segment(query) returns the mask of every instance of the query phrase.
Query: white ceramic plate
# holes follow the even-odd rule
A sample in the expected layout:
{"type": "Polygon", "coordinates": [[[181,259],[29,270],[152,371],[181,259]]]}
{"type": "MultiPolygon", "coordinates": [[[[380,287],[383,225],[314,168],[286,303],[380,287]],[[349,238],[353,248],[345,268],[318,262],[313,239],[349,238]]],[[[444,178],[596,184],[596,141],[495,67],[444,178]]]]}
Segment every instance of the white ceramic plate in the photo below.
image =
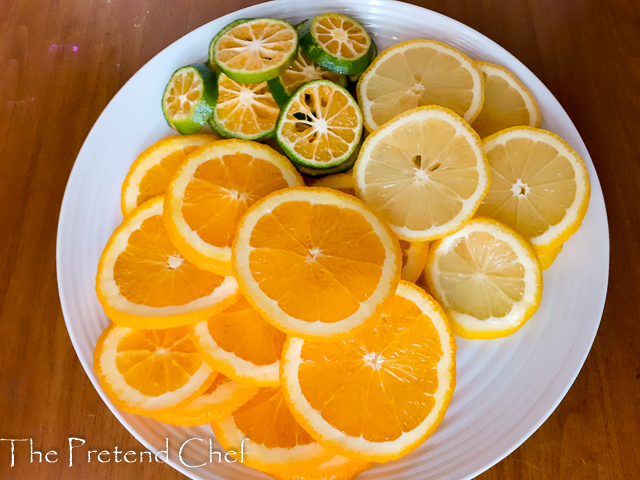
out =
{"type": "Polygon", "coordinates": [[[208,438],[214,437],[208,427],[188,428],[172,427],[141,416],[128,415],[118,410],[103,392],[92,369],[92,354],[97,338],[109,322],[96,298],[94,287],[97,264],[104,245],[122,219],[119,206],[121,184],[136,155],[156,140],[175,133],[166,126],[160,107],[161,94],[172,72],[182,65],[205,60],[210,39],[226,24],[243,17],[277,17],[295,23],[325,11],[339,11],[355,17],[366,26],[381,50],[405,40],[420,38],[437,39],[465,51],[472,58],[501,64],[516,74],[538,99],[542,115],[542,127],[555,132],[568,141],[585,160],[591,177],[592,193],[588,212],[580,231],[571,238],[549,271],[544,273],[544,293],[540,309],[524,328],[506,339],[486,341],[468,341],[458,338],[458,365],[457,388],[443,424],[423,446],[399,461],[378,465],[358,477],[364,479],[464,479],[474,477],[501,460],[528,438],[550,415],[573,383],[590,349],[601,318],[608,281],[609,240],[606,213],[601,188],[589,154],[574,125],[554,96],[524,65],[497,44],[467,26],[429,10],[397,2],[374,0],[282,0],[249,7],[206,24],[166,48],[136,73],[111,101],[89,134],[79,154],[68,183],[60,215],[57,243],[57,271],[61,303],[71,340],[86,371],[100,395],[122,424],[151,451],[163,450],[166,438],[170,439],[170,464],[193,479],[241,479],[268,478],[239,464],[216,464],[191,469],[180,463],[177,450],[184,440],[197,437],[207,442],[191,441],[182,453],[193,466],[209,460],[208,438]]]}

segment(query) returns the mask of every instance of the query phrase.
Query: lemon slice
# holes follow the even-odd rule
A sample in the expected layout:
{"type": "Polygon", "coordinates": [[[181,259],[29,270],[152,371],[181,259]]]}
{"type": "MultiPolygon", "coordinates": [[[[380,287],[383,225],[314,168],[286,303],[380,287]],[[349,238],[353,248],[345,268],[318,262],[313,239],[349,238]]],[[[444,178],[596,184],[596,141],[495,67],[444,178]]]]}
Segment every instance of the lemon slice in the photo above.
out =
{"type": "Polygon", "coordinates": [[[296,56],[298,45],[298,35],[295,29],[286,21],[272,18],[259,18],[255,19],[239,19],[226,26],[212,39],[209,49],[209,64],[216,64],[225,74],[237,82],[248,83],[255,83],[264,82],[276,77],[285,71],[296,56]]]}
{"type": "Polygon", "coordinates": [[[473,122],[472,126],[482,138],[509,127],[524,125],[534,127],[540,127],[540,111],[533,95],[517,78],[514,74],[503,67],[485,62],[477,61],[476,65],[480,68],[485,81],[484,102],[481,112],[473,122]]]}
{"type": "Polygon", "coordinates": [[[479,137],[459,116],[447,109],[435,106],[424,106],[405,112],[371,134],[364,142],[353,171],[358,196],[386,220],[400,239],[411,241],[426,241],[441,238],[452,233],[463,226],[474,214],[490,187],[490,169],[482,150],[479,137]]]}
{"type": "Polygon", "coordinates": [[[413,283],[417,281],[425,267],[428,255],[429,243],[427,242],[409,242],[401,239],[399,242],[402,254],[402,264],[401,279],[413,283]]]}
{"type": "Polygon", "coordinates": [[[518,330],[535,312],[539,306],[542,292],[542,281],[541,268],[535,253],[527,241],[510,228],[492,219],[480,217],[473,220],[457,232],[431,245],[426,270],[426,277],[429,288],[452,319],[451,326],[456,335],[471,339],[504,337],[518,330]]]}
{"type": "Polygon", "coordinates": [[[357,90],[358,102],[362,108],[366,130],[372,131],[399,114],[416,107],[427,105],[439,105],[450,109],[462,117],[468,122],[472,122],[482,109],[484,94],[484,81],[479,69],[473,61],[462,52],[452,47],[433,40],[413,40],[398,44],[382,52],[372,63],[359,80],[357,90]]]}
{"type": "Polygon", "coordinates": [[[484,140],[484,149],[491,167],[493,184],[478,212],[503,222],[530,240],[538,253],[549,253],[556,249],[577,231],[586,213],[590,194],[589,176],[584,162],[570,145],[554,133],[529,127],[515,127],[498,132],[484,140]]]}
{"type": "Polygon", "coordinates": [[[563,248],[563,244],[554,250],[547,252],[538,252],[538,259],[541,265],[542,270],[546,270],[549,269],[557,257],[561,252],[563,248]]]}

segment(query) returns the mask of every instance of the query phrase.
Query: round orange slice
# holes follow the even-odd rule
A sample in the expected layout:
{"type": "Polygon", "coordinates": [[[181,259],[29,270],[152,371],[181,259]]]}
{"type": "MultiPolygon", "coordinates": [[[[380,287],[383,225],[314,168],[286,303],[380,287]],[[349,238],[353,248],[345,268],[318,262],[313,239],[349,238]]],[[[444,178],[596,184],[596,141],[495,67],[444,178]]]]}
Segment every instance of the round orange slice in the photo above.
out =
{"type": "Polygon", "coordinates": [[[148,415],[177,410],[193,401],[211,386],[217,374],[202,358],[193,344],[188,327],[180,327],[161,330],[138,330],[110,325],[99,337],[94,353],[94,369],[104,390],[116,406],[127,412],[148,415]]]}
{"type": "Polygon", "coordinates": [[[133,163],[123,183],[121,193],[121,210],[125,217],[141,204],[154,197],[165,193],[168,185],[179,164],[184,160],[186,156],[198,148],[220,138],[214,134],[193,134],[191,135],[181,135],[173,136],[160,140],[141,153],[133,163]]]}
{"type": "Polygon", "coordinates": [[[442,307],[421,289],[408,282],[401,281],[395,294],[375,321],[370,322],[354,336],[344,341],[315,342],[289,337],[285,343],[281,365],[281,379],[286,400],[296,420],[320,443],[342,455],[365,461],[382,462],[397,459],[421,445],[439,425],[448,407],[455,385],[455,342],[442,307]]]}
{"type": "Polygon", "coordinates": [[[401,276],[402,280],[414,283],[417,281],[425,266],[427,261],[429,246],[429,242],[409,242],[401,239],[399,242],[402,254],[402,267],[401,276]]]}
{"type": "Polygon", "coordinates": [[[167,413],[156,413],[151,416],[157,420],[172,425],[186,427],[203,425],[223,420],[258,393],[259,388],[237,384],[222,374],[218,374],[209,388],[187,405],[167,413]]]}
{"type": "Polygon", "coordinates": [[[317,466],[332,458],[334,454],[319,444],[297,423],[285,401],[281,387],[274,388],[261,388],[257,394],[241,407],[236,410],[227,418],[211,425],[217,439],[225,450],[236,452],[239,456],[246,452],[241,460],[244,465],[266,472],[289,472],[317,466]]]}
{"type": "Polygon", "coordinates": [[[193,154],[179,167],[169,186],[166,196],[164,218],[170,238],[186,258],[202,269],[225,275],[231,275],[231,245],[239,219],[248,207],[267,194],[282,188],[303,185],[303,180],[288,159],[271,148],[253,141],[230,139],[213,143],[193,154]]]}
{"type": "Polygon", "coordinates": [[[194,340],[206,361],[215,369],[242,384],[261,386],[279,386],[279,365],[282,348],[286,335],[266,321],[250,304],[245,298],[241,298],[238,302],[220,313],[194,326],[194,340]]]}
{"type": "Polygon", "coordinates": [[[159,329],[194,323],[224,309],[235,302],[240,296],[237,283],[233,277],[220,275],[200,269],[183,256],[170,240],[162,217],[164,200],[163,196],[158,196],[134,210],[114,232],[106,245],[99,262],[96,283],[97,296],[107,315],[113,322],[120,326],[143,329],[159,329]]]}
{"type": "Polygon", "coordinates": [[[385,222],[380,219],[361,201],[349,195],[328,188],[292,188],[272,193],[251,207],[240,221],[233,245],[233,267],[235,275],[248,301],[273,325],[291,335],[312,339],[330,339],[346,337],[383,308],[385,302],[393,295],[400,275],[400,250],[397,240],[385,222]]]}
{"type": "Polygon", "coordinates": [[[302,469],[297,468],[287,473],[272,473],[269,475],[278,480],[352,480],[357,475],[370,468],[374,463],[363,461],[350,459],[341,455],[335,455],[334,457],[318,466],[317,467],[302,469]]]}

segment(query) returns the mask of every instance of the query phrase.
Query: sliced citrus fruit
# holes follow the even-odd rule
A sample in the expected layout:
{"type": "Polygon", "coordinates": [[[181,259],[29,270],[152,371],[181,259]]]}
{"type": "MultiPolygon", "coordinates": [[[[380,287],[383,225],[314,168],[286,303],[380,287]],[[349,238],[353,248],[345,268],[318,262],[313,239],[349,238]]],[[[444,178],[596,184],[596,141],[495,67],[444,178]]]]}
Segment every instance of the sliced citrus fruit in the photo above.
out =
{"type": "Polygon", "coordinates": [[[549,253],[556,249],[578,230],[587,210],[590,193],[589,176],[584,162],[573,148],[554,133],[529,127],[514,127],[499,132],[484,140],[484,149],[492,171],[493,184],[478,212],[501,221],[529,239],[538,253],[549,253]]]}
{"type": "Polygon", "coordinates": [[[339,455],[335,455],[334,457],[318,466],[309,468],[293,468],[291,472],[284,473],[272,473],[269,475],[278,480],[351,480],[357,475],[370,468],[374,464],[370,462],[355,460],[339,455]]]}
{"type": "Polygon", "coordinates": [[[106,245],[99,262],[96,280],[96,290],[98,298],[109,318],[119,326],[143,329],[159,329],[194,323],[224,309],[235,302],[240,296],[237,283],[232,276],[224,276],[199,269],[182,255],[170,240],[162,217],[164,198],[160,196],[147,202],[133,211],[114,232],[106,245]]]}
{"type": "Polygon", "coordinates": [[[313,342],[289,336],[285,344],[281,366],[281,379],[286,399],[296,420],[320,443],[348,457],[368,461],[387,461],[399,458],[421,445],[438,426],[446,413],[455,385],[455,341],[448,326],[445,314],[437,303],[421,289],[410,283],[401,281],[395,294],[385,306],[380,315],[354,336],[344,341],[313,342]]]}
{"type": "MultiPolygon", "coordinates": [[[[348,75],[349,85],[350,83],[349,88],[356,88],[358,82],[364,72],[354,75],[348,75]]],[[[373,39],[371,39],[372,44],[371,49],[371,61],[373,61],[378,55],[378,51],[377,46],[373,39]]]]}
{"type": "Polygon", "coordinates": [[[230,416],[232,412],[244,404],[257,394],[259,387],[241,385],[219,373],[210,387],[188,404],[180,408],[164,413],[155,413],[151,416],[156,420],[172,425],[186,427],[204,425],[222,420],[230,416]]]}
{"type": "Polygon", "coordinates": [[[409,242],[401,239],[399,242],[402,254],[402,265],[401,278],[406,281],[414,283],[420,276],[426,264],[428,253],[428,242],[409,242]]]}
{"type": "Polygon", "coordinates": [[[364,72],[371,61],[373,55],[372,50],[373,44],[367,32],[359,22],[343,14],[330,12],[321,14],[306,21],[297,27],[300,38],[300,47],[308,57],[322,67],[335,72],[347,75],[354,75],[364,72]]]}
{"type": "Polygon", "coordinates": [[[217,92],[215,75],[205,64],[193,64],[182,67],[174,72],[166,87],[163,95],[162,104],[163,113],[168,124],[181,134],[192,134],[198,132],[207,121],[211,114],[216,103],[217,92]]]}
{"type": "Polygon", "coordinates": [[[215,132],[226,138],[240,138],[248,140],[255,140],[269,138],[273,135],[280,110],[274,99],[266,82],[256,83],[238,83],[221,72],[218,77],[218,101],[209,120],[209,124],[215,132]]]}
{"type": "Polygon", "coordinates": [[[540,303],[542,288],[541,268],[535,253],[528,242],[509,227],[489,218],[477,217],[457,232],[431,245],[426,273],[429,289],[439,301],[452,320],[451,327],[456,334],[469,339],[503,337],[515,332],[534,314],[540,303]]]}
{"type": "Polygon", "coordinates": [[[333,454],[319,444],[296,422],[287,405],[280,387],[272,388],[261,388],[257,394],[241,407],[234,411],[230,417],[211,425],[217,439],[225,450],[235,452],[234,456],[240,456],[242,451],[247,452],[241,460],[243,464],[264,472],[286,472],[292,469],[310,468],[319,465],[332,458],[333,454]]]}
{"type": "Polygon", "coordinates": [[[295,167],[303,176],[311,178],[319,178],[345,172],[351,170],[356,161],[362,144],[362,139],[349,158],[344,162],[334,167],[328,168],[311,168],[296,164],[295,167]]]}
{"type": "Polygon", "coordinates": [[[104,390],[116,406],[130,413],[150,414],[172,411],[189,404],[209,388],[217,375],[202,358],[191,340],[189,328],[185,326],[160,330],[136,330],[111,324],[99,337],[94,353],[94,369],[104,390]]]}
{"type": "Polygon", "coordinates": [[[279,144],[293,162],[308,168],[325,169],[337,166],[347,161],[359,144],[362,133],[362,115],[359,107],[347,90],[328,80],[317,80],[301,86],[282,110],[276,129],[276,137],[279,144]]]}
{"type": "Polygon", "coordinates": [[[205,359],[212,367],[241,384],[260,386],[279,386],[279,364],[282,348],[286,335],[267,322],[248,302],[245,298],[241,298],[238,302],[220,313],[194,325],[194,341],[205,359]]]}
{"type": "Polygon", "coordinates": [[[239,218],[250,205],[267,194],[285,187],[303,185],[303,180],[288,159],[267,146],[251,141],[231,139],[215,142],[189,156],[179,167],[167,191],[164,216],[169,236],[184,256],[202,269],[225,274],[231,274],[231,245],[239,218]]]}
{"type": "Polygon", "coordinates": [[[339,173],[319,178],[310,179],[306,182],[309,187],[321,187],[334,189],[350,195],[355,196],[355,182],[351,173],[339,173]]]}
{"type": "Polygon", "coordinates": [[[484,94],[484,81],[479,69],[473,61],[460,51],[452,47],[433,40],[411,40],[396,45],[382,52],[372,63],[359,80],[357,90],[358,102],[362,108],[365,126],[369,131],[373,131],[399,114],[416,107],[426,105],[437,105],[448,108],[462,117],[468,122],[472,122],[482,109],[484,94]]]}
{"type": "Polygon", "coordinates": [[[304,187],[287,189],[271,194],[252,206],[240,220],[233,246],[232,260],[234,273],[247,299],[273,325],[291,335],[314,339],[329,339],[348,336],[381,309],[394,292],[400,275],[400,249],[397,241],[387,225],[359,200],[336,190],[304,187]]]}
{"type": "Polygon", "coordinates": [[[216,64],[228,76],[237,82],[248,83],[254,83],[263,82],[276,77],[285,71],[292,62],[297,52],[298,44],[298,35],[295,29],[286,21],[272,18],[258,18],[254,19],[239,19],[226,26],[212,39],[209,49],[209,64],[216,64]]]}
{"type": "Polygon", "coordinates": [[[484,103],[481,111],[473,122],[472,126],[478,133],[483,138],[506,128],[523,125],[534,127],[540,127],[540,111],[533,95],[517,78],[513,73],[503,67],[486,62],[476,61],[476,65],[480,68],[484,79],[485,89],[484,103]]]}
{"type": "Polygon", "coordinates": [[[206,144],[219,139],[215,134],[194,134],[192,135],[181,135],[168,137],[160,140],[141,153],[133,163],[123,183],[121,193],[121,210],[125,217],[138,206],[155,196],[164,194],[170,181],[178,166],[189,153],[206,144]]]}
{"type": "Polygon", "coordinates": [[[295,90],[304,84],[314,80],[323,79],[329,80],[343,87],[347,87],[347,80],[345,76],[335,72],[321,68],[320,66],[308,59],[301,49],[299,50],[296,58],[286,71],[281,75],[271,80],[268,83],[274,98],[280,107],[284,107],[295,90]]]}
{"type": "Polygon", "coordinates": [[[563,244],[561,246],[547,253],[543,252],[538,252],[538,259],[541,265],[542,270],[546,270],[550,268],[550,267],[557,257],[563,248],[563,244]]]}
{"type": "Polygon", "coordinates": [[[425,241],[441,238],[457,230],[474,215],[491,184],[489,165],[484,155],[479,137],[459,116],[447,109],[435,106],[424,106],[408,111],[395,118],[373,133],[365,140],[354,168],[357,195],[386,220],[399,238],[409,241],[425,241]]]}

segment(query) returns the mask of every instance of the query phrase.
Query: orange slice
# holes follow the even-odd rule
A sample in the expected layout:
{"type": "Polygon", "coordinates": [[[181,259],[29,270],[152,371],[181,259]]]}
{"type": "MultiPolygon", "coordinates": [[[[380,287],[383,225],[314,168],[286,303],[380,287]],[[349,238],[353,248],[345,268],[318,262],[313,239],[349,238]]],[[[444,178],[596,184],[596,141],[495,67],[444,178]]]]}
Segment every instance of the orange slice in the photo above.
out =
{"type": "Polygon", "coordinates": [[[340,455],[336,455],[327,461],[316,467],[303,469],[295,468],[291,473],[272,473],[269,475],[278,480],[351,480],[357,475],[370,468],[374,463],[363,461],[350,459],[340,455]]]}
{"type": "Polygon", "coordinates": [[[382,309],[385,302],[392,296],[400,276],[400,251],[398,243],[388,226],[358,199],[334,190],[323,188],[292,188],[272,193],[251,207],[241,219],[233,246],[233,266],[235,275],[248,301],[273,325],[291,335],[324,340],[347,336],[382,309]]]}
{"type": "Polygon", "coordinates": [[[281,379],[286,399],[295,418],[317,441],[343,455],[359,460],[382,462],[397,459],[421,445],[437,427],[445,415],[455,386],[455,341],[442,308],[425,292],[411,283],[401,281],[394,296],[387,304],[378,318],[348,340],[331,342],[310,342],[304,339],[289,337],[285,344],[281,366],[281,379]]]}
{"type": "Polygon", "coordinates": [[[333,454],[319,444],[296,422],[285,402],[281,387],[275,388],[261,388],[257,394],[229,417],[211,425],[217,439],[225,450],[239,453],[246,452],[241,461],[246,465],[264,472],[284,472],[317,466],[332,458],[333,454]]]}
{"type": "Polygon", "coordinates": [[[259,388],[237,384],[222,374],[218,374],[209,388],[187,405],[167,413],[157,413],[152,415],[156,420],[172,425],[186,427],[203,425],[220,421],[228,417],[231,413],[251,399],[258,392],[259,388]]]}
{"type": "Polygon", "coordinates": [[[94,369],[104,390],[116,406],[128,412],[148,415],[176,410],[190,403],[210,387],[217,375],[200,356],[190,337],[189,327],[180,327],[161,330],[138,330],[110,325],[99,337],[94,353],[94,369]]]}
{"type": "Polygon", "coordinates": [[[194,323],[233,304],[240,296],[237,283],[232,276],[227,277],[202,270],[183,257],[170,240],[162,218],[164,198],[160,196],[147,202],[133,211],[114,232],[106,245],[99,262],[96,283],[97,296],[107,315],[113,322],[123,327],[157,329],[194,323]]]}
{"type": "Polygon", "coordinates": [[[402,265],[401,278],[406,281],[414,283],[418,280],[427,262],[429,242],[409,242],[401,239],[399,242],[402,254],[402,265]]]}
{"type": "Polygon", "coordinates": [[[303,185],[303,180],[287,158],[267,146],[251,141],[233,139],[215,142],[189,156],[179,167],[167,191],[164,218],[170,238],[186,258],[202,269],[226,275],[231,275],[231,245],[239,218],[255,201],[273,191],[287,187],[303,185]]]}
{"type": "Polygon", "coordinates": [[[215,369],[242,384],[261,386],[279,386],[279,365],[282,348],[286,335],[268,323],[249,303],[245,298],[241,298],[238,302],[220,313],[194,326],[194,340],[206,361],[215,369]]]}

